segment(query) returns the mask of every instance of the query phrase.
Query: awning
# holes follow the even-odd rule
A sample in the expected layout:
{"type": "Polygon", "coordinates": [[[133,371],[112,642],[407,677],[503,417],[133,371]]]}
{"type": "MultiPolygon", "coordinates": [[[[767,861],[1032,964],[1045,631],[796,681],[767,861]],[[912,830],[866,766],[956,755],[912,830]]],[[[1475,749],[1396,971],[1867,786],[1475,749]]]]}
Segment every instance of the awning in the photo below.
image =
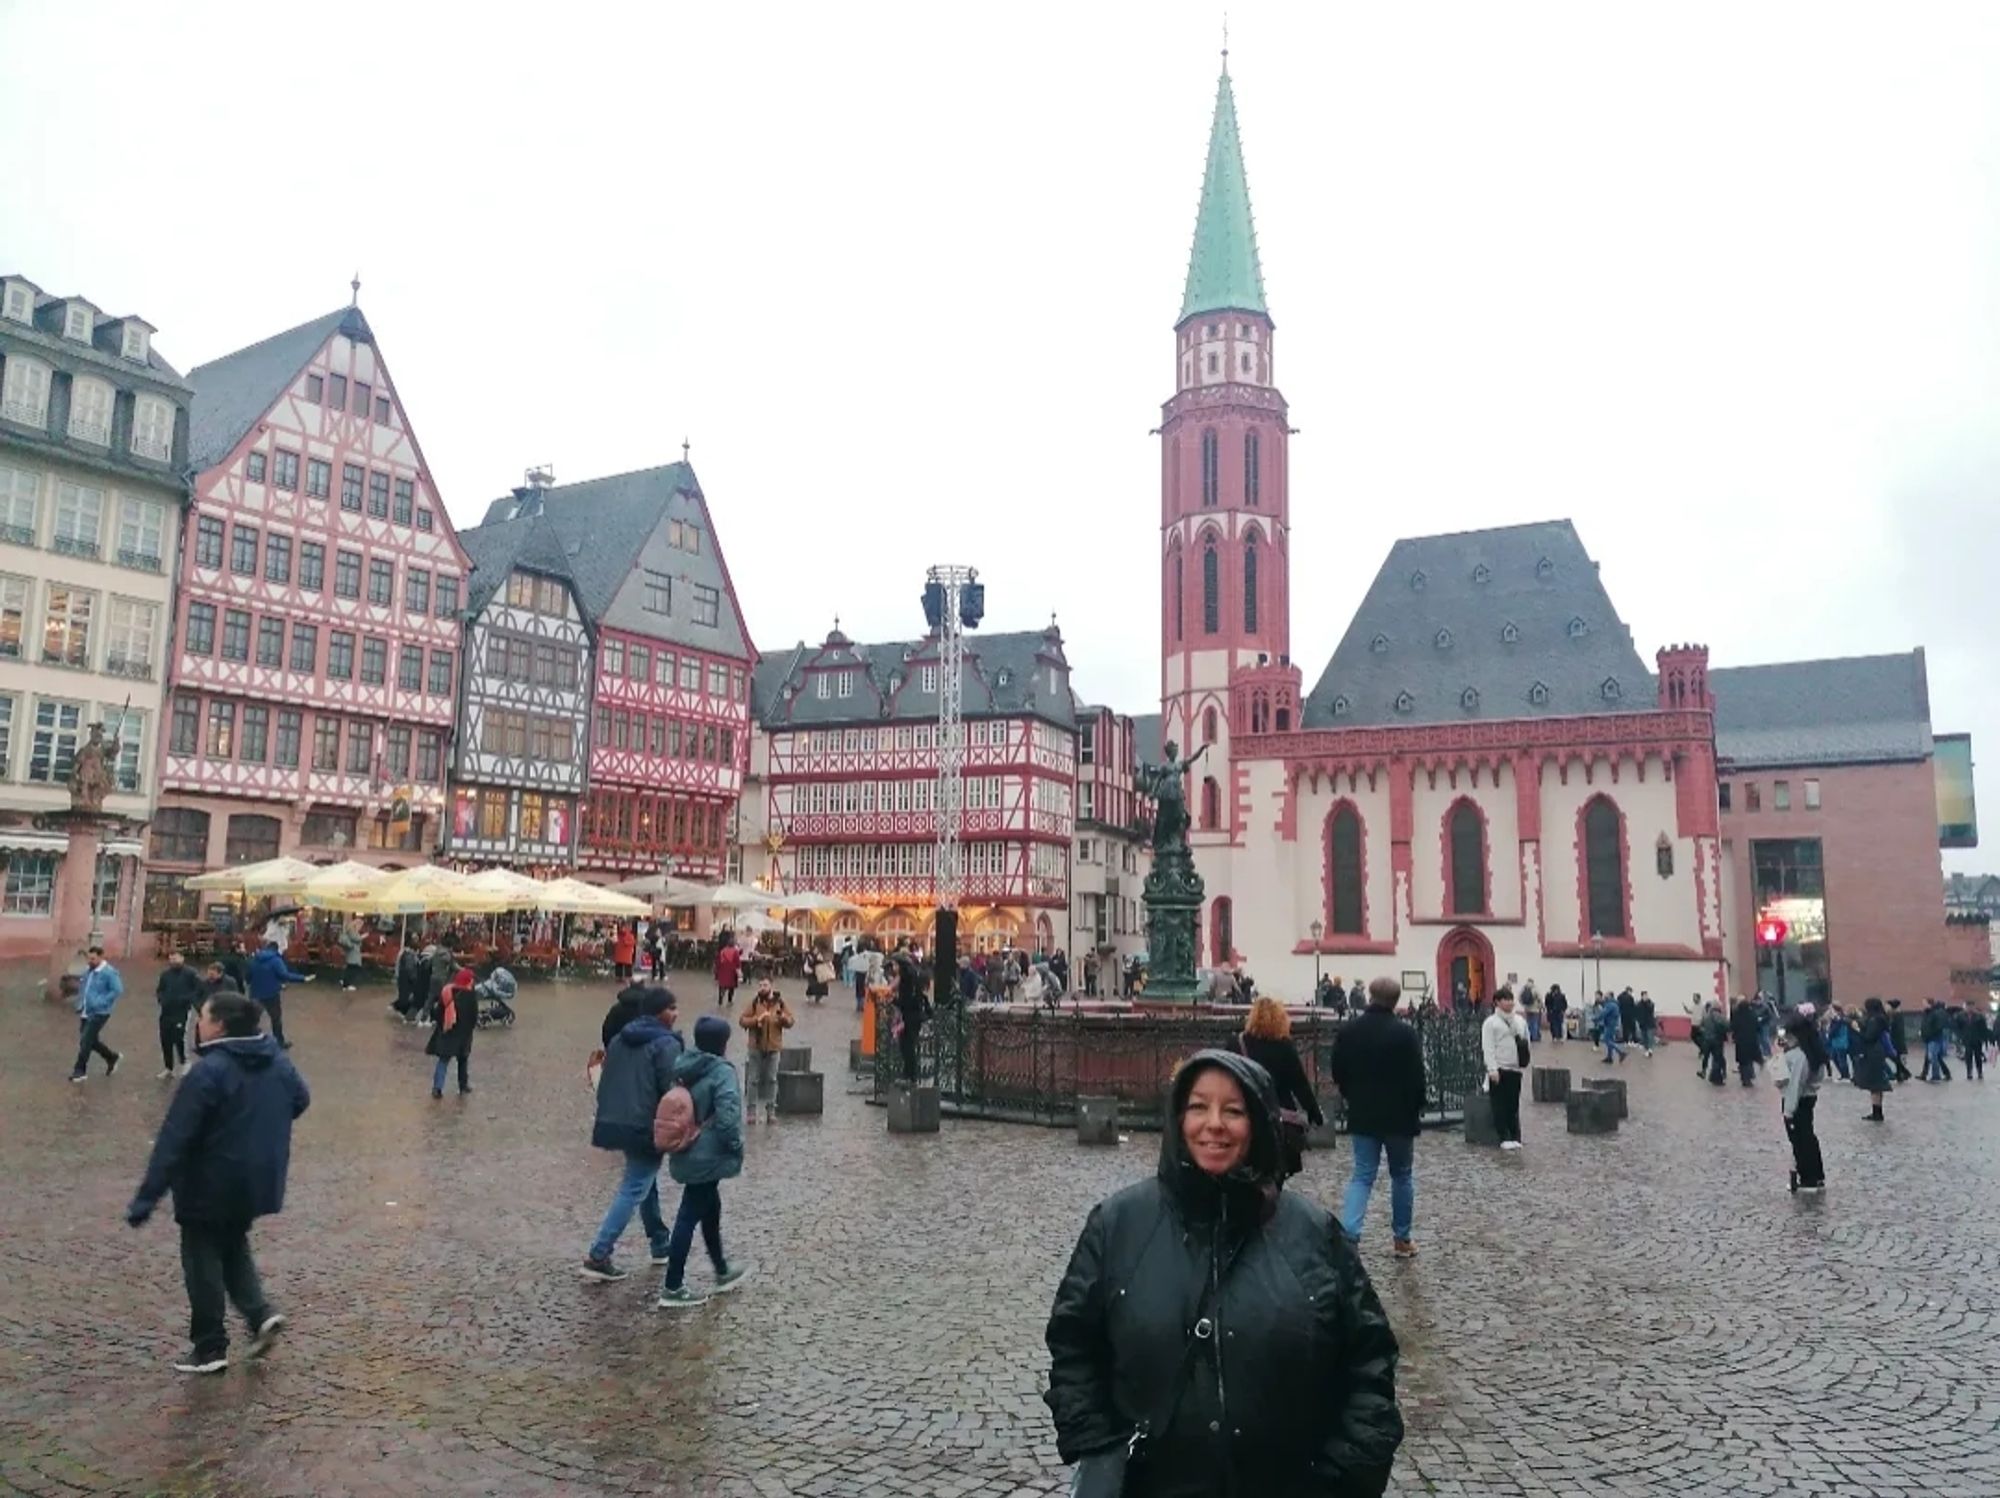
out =
{"type": "Polygon", "coordinates": [[[101,845],[101,854],[116,857],[139,857],[142,853],[142,846],[135,840],[117,840],[107,842],[101,845]]]}
{"type": "Polygon", "coordinates": [[[68,837],[61,834],[47,833],[25,828],[0,828],[0,848],[28,852],[62,852],[68,849],[68,837]]]}

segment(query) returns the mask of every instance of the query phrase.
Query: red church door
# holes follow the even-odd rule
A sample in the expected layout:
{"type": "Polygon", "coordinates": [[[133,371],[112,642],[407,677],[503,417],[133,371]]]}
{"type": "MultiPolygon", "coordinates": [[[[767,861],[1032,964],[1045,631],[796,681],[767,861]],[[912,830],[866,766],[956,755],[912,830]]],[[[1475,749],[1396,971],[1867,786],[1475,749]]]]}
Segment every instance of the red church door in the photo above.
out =
{"type": "Polygon", "coordinates": [[[1459,927],[1447,934],[1439,944],[1437,965],[1440,1005],[1451,1008],[1462,994],[1467,1002],[1475,1004],[1490,1000],[1493,989],[1494,956],[1490,942],[1475,928],[1459,927]]]}

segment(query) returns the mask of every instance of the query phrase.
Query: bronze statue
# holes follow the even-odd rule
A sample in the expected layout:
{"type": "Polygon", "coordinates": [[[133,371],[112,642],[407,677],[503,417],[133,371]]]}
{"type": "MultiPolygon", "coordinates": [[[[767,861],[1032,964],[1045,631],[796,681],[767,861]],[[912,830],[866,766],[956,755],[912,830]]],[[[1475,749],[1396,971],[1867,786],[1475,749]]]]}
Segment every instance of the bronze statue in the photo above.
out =
{"type": "Polygon", "coordinates": [[[1153,845],[1156,855],[1185,848],[1191,824],[1185,790],[1185,774],[1205,753],[1208,745],[1204,744],[1185,760],[1178,760],[1178,744],[1168,740],[1164,745],[1165,764],[1141,764],[1137,777],[1138,789],[1154,801],[1156,809],[1153,824],[1153,845]]]}
{"type": "Polygon", "coordinates": [[[121,742],[117,737],[106,743],[103,738],[103,723],[90,724],[88,741],[75,753],[69,781],[72,812],[101,814],[106,796],[113,787],[113,773],[121,748],[121,742]]]}
{"type": "Polygon", "coordinates": [[[1148,971],[1146,993],[1149,1000],[1192,1003],[1200,998],[1195,969],[1196,927],[1204,897],[1204,885],[1195,866],[1188,837],[1191,825],[1185,790],[1185,774],[1206,752],[1207,744],[1183,761],[1178,756],[1178,745],[1170,740],[1163,746],[1165,764],[1141,764],[1136,779],[1139,790],[1154,801],[1152,866],[1144,883],[1142,898],[1147,914],[1148,971]]]}

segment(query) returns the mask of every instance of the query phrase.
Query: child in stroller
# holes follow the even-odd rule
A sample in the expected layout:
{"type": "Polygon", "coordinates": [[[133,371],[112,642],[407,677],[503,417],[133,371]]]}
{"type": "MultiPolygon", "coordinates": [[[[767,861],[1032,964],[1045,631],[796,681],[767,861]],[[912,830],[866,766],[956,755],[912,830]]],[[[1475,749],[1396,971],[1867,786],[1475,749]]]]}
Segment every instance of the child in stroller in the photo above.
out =
{"type": "Polygon", "coordinates": [[[516,1012],[512,1006],[512,1000],[517,996],[518,986],[514,974],[497,960],[485,978],[474,986],[473,992],[478,1004],[477,1024],[481,1027],[496,1025],[511,1026],[516,1018],[516,1012]]]}

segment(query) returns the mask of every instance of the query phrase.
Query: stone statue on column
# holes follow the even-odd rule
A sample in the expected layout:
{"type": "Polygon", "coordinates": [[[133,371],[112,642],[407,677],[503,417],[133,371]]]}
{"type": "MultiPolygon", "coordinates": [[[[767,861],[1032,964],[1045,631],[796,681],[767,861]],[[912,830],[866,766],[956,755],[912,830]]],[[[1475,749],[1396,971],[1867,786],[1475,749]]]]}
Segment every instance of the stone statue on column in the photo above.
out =
{"type": "Polygon", "coordinates": [[[1152,867],[1146,879],[1142,898],[1147,912],[1148,967],[1144,999],[1155,1002],[1192,1003],[1199,997],[1195,971],[1196,935],[1205,889],[1194,862],[1188,836],[1191,825],[1185,787],[1187,773],[1206,751],[1206,744],[1184,760],[1178,757],[1178,745],[1170,741],[1164,745],[1164,764],[1141,764],[1136,778],[1138,789],[1154,801],[1152,867]]]}

